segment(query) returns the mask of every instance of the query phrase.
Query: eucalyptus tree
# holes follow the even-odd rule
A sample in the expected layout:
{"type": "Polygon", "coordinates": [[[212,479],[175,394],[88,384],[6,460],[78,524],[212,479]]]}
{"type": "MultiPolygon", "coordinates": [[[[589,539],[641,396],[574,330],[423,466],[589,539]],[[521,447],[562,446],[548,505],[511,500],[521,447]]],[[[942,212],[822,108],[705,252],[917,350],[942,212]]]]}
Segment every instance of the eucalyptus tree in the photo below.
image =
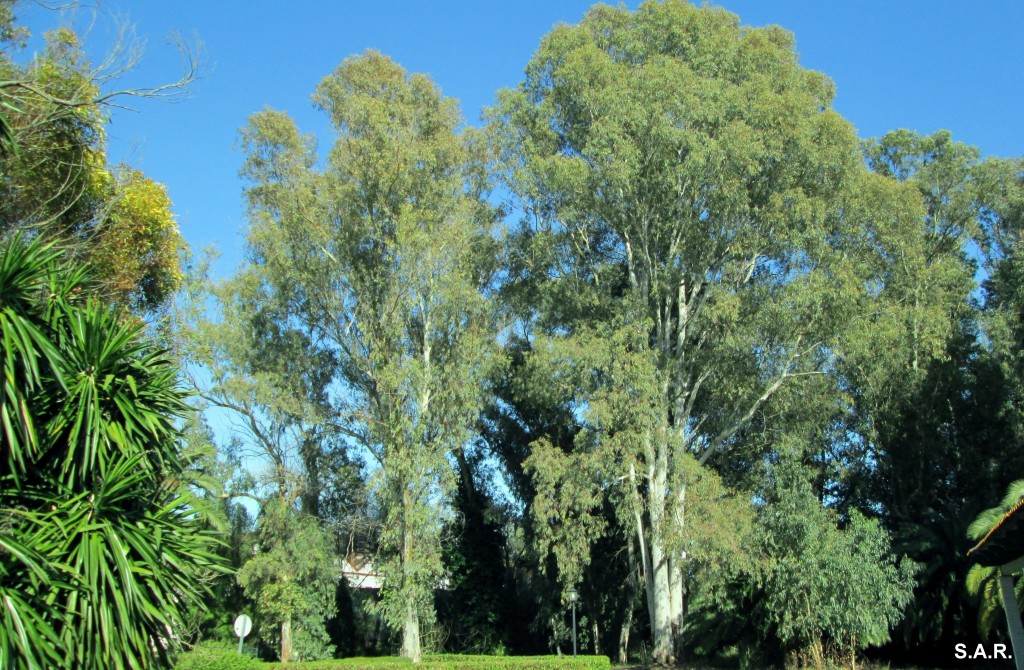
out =
{"type": "Polygon", "coordinates": [[[1024,367],[1024,291],[1021,287],[1024,274],[1024,171],[1024,157],[1010,160],[989,159],[979,168],[980,179],[985,185],[984,193],[985,233],[982,238],[985,242],[986,258],[985,268],[989,276],[984,286],[985,304],[984,327],[1002,376],[1006,380],[1005,397],[1005,415],[1010,419],[1013,438],[1018,445],[1024,436],[1024,415],[1020,411],[1022,395],[1020,380],[1024,367]]]}
{"type": "Polygon", "coordinates": [[[331,419],[326,386],[335,370],[332,360],[310,348],[308,332],[298,328],[283,328],[275,321],[276,307],[246,275],[215,284],[208,281],[206,262],[195,263],[166,325],[205,413],[215,416],[229,434],[228,443],[218,450],[212,430],[198,436],[213,453],[211,496],[225,503],[246,499],[258,507],[255,527],[247,547],[236,552],[237,583],[256,606],[259,639],[277,648],[281,661],[316,660],[332,655],[325,625],[334,612],[334,593],[341,576],[338,548],[362,526],[365,507],[360,467],[349,456],[331,419]]]}
{"type": "Polygon", "coordinates": [[[479,409],[492,339],[481,289],[487,278],[478,255],[493,244],[487,230],[493,216],[482,200],[483,178],[479,160],[481,144],[459,133],[460,118],[455,101],[444,97],[426,76],[409,74],[385,56],[372,51],[346,60],[315,90],[315,105],[328,113],[338,135],[323,167],[318,166],[312,137],[302,136],[286,114],[267,109],[252,116],[242,135],[250,221],[249,262],[240,279],[257,286],[275,310],[276,328],[309,332],[308,347],[336,360],[337,372],[330,385],[334,424],[346,437],[351,447],[370,461],[374,498],[385,514],[376,564],[385,577],[381,610],[387,622],[402,633],[402,654],[417,660],[420,655],[420,624],[433,616],[432,595],[441,575],[442,505],[453,485],[448,456],[467,440],[479,409]]]}
{"type": "Polygon", "coordinates": [[[831,109],[833,86],[825,76],[799,67],[791,34],[777,28],[746,29],[728,12],[673,0],[645,3],[636,11],[595,6],[578,26],[558,26],[543,40],[517,89],[503,91],[491,113],[490,134],[504,180],[523,212],[523,222],[511,241],[506,299],[523,317],[536,357],[565,369],[566,384],[576,375],[575,413],[585,421],[570,454],[538,439],[533,457],[543,505],[580,519],[576,530],[554,523],[555,532],[576,533],[580,544],[549,540],[570,581],[579,574],[572,566],[588,558],[565,553],[604,531],[589,512],[609,487],[615,487],[623,521],[632,529],[641,557],[656,660],[668,663],[677,651],[683,622],[682,561],[702,547],[691,534],[689,483],[711,464],[721,469],[744,456],[740,437],[753,420],[768,418],[781,388],[830,371],[846,325],[870,326],[871,303],[882,299],[870,290],[897,243],[918,244],[923,213],[919,195],[904,184],[865,172],[853,128],[831,109]]]}
{"type": "Polygon", "coordinates": [[[893,533],[896,546],[922,565],[914,601],[897,633],[916,655],[931,653],[973,631],[976,608],[962,587],[969,567],[965,529],[980,509],[995,502],[1021,465],[1019,436],[1013,436],[1015,374],[1001,366],[1006,311],[998,307],[1000,291],[977,291],[978,264],[987,264],[988,289],[995,288],[1002,255],[1002,231],[1014,228],[1014,191],[1020,179],[1019,161],[980,158],[979,150],[956,141],[944,130],[927,136],[900,129],[863,145],[869,169],[917,189],[924,206],[920,245],[901,245],[876,289],[889,305],[876,318],[878,326],[854,330],[840,365],[852,402],[846,429],[861,436],[858,484],[848,489],[852,504],[869,513],[879,513],[893,533]]]}
{"type": "Polygon", "coordinates": [[[870,498],[883,506],[886,515],[898,521],[916,518],[931,506],[963,503],[964,493],[976,487],[971,468],[962,468],[964,454],[944,443],[954,431],[951,398],[968,391],[971,361],[978,357],[972,346],[977,338],[977,311],[969,298],[976,285],[973,275],[977,266],[967,252],[972,242],[980,239],[982,190],[977,149],[954,141],[946,130],[927,136],[900,129],[863,145],[870,170],[909,185],[920,193],[925,212],[919,223],[921,244],[902,244],[874,289],[888,298],[886,310],[846,345],[842,370],[856,399],[855,413],[871,426],[862,432],[873,449],[869,459],[879,464],[871,479],[870,498]]]}

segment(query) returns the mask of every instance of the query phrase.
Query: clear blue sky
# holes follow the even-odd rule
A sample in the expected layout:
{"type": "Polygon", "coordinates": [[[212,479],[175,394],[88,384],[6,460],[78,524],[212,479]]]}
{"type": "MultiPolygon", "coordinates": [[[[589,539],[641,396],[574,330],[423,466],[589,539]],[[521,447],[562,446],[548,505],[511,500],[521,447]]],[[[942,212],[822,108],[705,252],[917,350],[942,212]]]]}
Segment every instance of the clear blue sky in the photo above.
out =
{"type": "MultiPolygon", "coordinates": [[[[111,160],[128,162],[168,186],[182,233],[195,250],[215,243],[223,255],[216,274],[226,276],[240,263],[245,228],[238,171],[242,156],[232,148],[248,115],[267,105],[290,112],[304,131],[316,132],[323,149],[332,141],[325,117],[311,108],[310,95],[317,83],[345,57],[372,48],[385,52],[411,71],[428,73],[447,95],[460,99],[467,122],[477,124],[481,109],[491,103],[498,88],[514,86],[541,37],[559,22],[577,23],[591,3],[583,0],[399,0],[202,2],[191,0],[101,0],[98,10],[48,11],[26,2],[17,7],[18,21],[37,34],[62,22],[83,31],[92,26],[85,45],[95,61],[107,51],[116,19],[131,21],[148,46],[141,64],[117,86],[149,86],[174,80],[180,71],[178,54],[163,42],[173,30],[202,41],[202,77],[186,99],[174,103],[141,101],[136,112],[117,112],[109,128],[111,160]]],[[[948,128],[957,139],[979,147],[984,155],[1024,157],[1024,3],[1017,0],[954,1],[950,0],[860,0],[856,2],[725,0],[715,3],[739,15],[745,25],[777,24],[795,33],[802,65],[828,74],[837,85],[836,109],[854,124],[861,137],[872,137],[903,126],[925,133],[948,128]]]]}

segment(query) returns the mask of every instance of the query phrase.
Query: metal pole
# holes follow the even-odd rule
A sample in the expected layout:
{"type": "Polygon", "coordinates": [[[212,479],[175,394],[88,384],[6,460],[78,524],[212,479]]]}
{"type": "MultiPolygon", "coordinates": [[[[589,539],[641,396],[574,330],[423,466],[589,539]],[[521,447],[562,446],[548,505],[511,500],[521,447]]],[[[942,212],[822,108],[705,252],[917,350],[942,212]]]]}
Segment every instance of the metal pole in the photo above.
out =
{"type": "Polygon", "coordinates": [[[577,654],[576,614],[575,602],[574,600],[572,604],[573,634],[573,657],[575,658],[577,654]]]}
{"type": "Polygon", "coordinates": [[[242,655],[243,647],[243,643],[244,637],[240,636],[239,639],[238,653],[242,655]]]}

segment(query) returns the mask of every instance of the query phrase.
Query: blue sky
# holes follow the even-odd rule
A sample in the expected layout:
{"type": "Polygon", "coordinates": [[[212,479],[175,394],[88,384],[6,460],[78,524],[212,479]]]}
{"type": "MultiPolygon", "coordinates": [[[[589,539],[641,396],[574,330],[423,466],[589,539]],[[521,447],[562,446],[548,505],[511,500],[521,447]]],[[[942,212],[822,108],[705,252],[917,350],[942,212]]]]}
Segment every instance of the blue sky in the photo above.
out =
{"type": "MultiPolygon", "coordinates": [[[[304,131],[317,133],[322,149],[332,142],[325,116],[311,109],[310,96],[317,83],[347,56],[376,47],[411,71],[428,73],[447,95],[460,99],[465,119],[474,125],[499,88],[514,86],[541,37],[559,22],[578,22],[592,2],[575,0],[466,0],[400,1],[396,0],[203,2],[191,0],[104,0],[98,7],[50,12],[25,1],[15,9],[20,21],[36,34],[62,23],[87,33],[85,48],[96,62],[108,51],[116,22],[130,21],[147,48],[141,63],[116,86],[150,86],[174,80],[180,73],[180,56],[164,42],[172,30],[202,42],[201,77],[185,99],[175,102],[140,101],[135,112],[115,112],[109,130],[111,160],[131,163],[168,187],[183,235],[194,250],[214,244],[223,255],[215,274],[229,275],[241,260],[245,226],[238,169],[243,156],[232,147],[248,115],[267,105],[290,112],[304,131]]],[[[835,106],[866,138],[903,126],[925,133],[948,128],[958,140],[978,146],[984,155],[1024,157],[1024,32],[1024,3],[1014,0],[957,1],[947,0],[861,0],[857,2],[725,0],[713,3],[737,14],[745,25],[777,24],[795,33],[802,65],[829,74],[838,88],[835,106]]]]}

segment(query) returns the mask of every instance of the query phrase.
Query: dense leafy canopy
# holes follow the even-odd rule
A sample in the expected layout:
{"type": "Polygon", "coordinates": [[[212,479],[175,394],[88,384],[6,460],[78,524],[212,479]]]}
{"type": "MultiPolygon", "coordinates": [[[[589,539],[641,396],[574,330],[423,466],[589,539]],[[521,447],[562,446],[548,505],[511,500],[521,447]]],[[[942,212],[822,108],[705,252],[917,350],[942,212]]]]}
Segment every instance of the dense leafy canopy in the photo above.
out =
{"type": "Polygon", "coordinates": [[[419,622],[432,620],[432,591],[442,574],[440,534],[442,524],[433,503],[448,494],[453,478],[446,457],[465,443],[481,400],[490,347],[486,305],[479,290],[484,277],[475,255],[487,243],[488,210],[479,200],[479,176],[470,161],[473,143],[457,134],[458,111],[425,76],[409,74],[382,55],[372,52],[347,60],[321,83],[313,100],[330,115],[339,136],[323,171],[316,169],[312,139],[302,136],[285,114],[268,109],[253,116],[242,137],[252,231],[249,238],[251,261],[237,281],[244,298],[259,305],[267,336],[298,343],[290,372],[293,379],[321,376],[315,388],[325,408],[322,421],[340,431],[354,451],[371,460],[373,497],[383,516],[376,563],[386,578],[380,611],[392,627],[402,630],[404,655],[419,658],[419,622]]]}
{"type": "Polygon", "coordinates": [[[776,27],[753,29],[723,10],[667,0],[629,9],[596,5],[578,25],[560,25],[542,40],[516,89],[500,91],[482,132],[464,127],[456,106],[433,82],[372,51],[346,59],[318,85],[312,100],[334,126],[333,144],[323,154],[283,111],[253,113],[240,136],[248,229],[246,264],[219,284],[178,272],[178,238],[166,190],[134,169],[106,165],[104,94],[73,33],[56,31],[44,53],[22,64],[9,3],[0,3],[0,236],[0,320],[4,373],[0,560],[4,667],[69,663],[59,649],[104,668],[163,662],[169,635],[229,637],[230,618],[245,607],[257,618],[255,649],[284,661],[397,649],[414,660],[425,650],[533,653],[569,650],[568,588],[577,588],[578,642],[588,651],[671,664],[692,653],[716,660],[822,666],[874,646],[899,661],[977,634],[998,635],[994,573],[970,566],[968,530],[990,524],[995,502],[1024,465],[1024,295],[1021,291],[1024,163],[983,158],[944,130],[927,136],[901,129],[864,142],[834,110],[828,77],[800,67],[792,35],[776,27]],[[173,425],[184,409],[173,366],[141,340],[134,320],[99,306],[97,295],[142,311],[162,304],[181,285],[163,334],[186,367],[205,417],[173,425]],[[229,540],[219,553],[239,571],[214,586],[220,600],[208,621],[185,609],[216,561],[205,541],[215,528],[229,540]],[[350,588],[340,576],[343,559],[384,579],[380,594],[350,588]],[[58,260],[58,247],[70,262],[90,261],[89,276],[58,260]]]}
{"type": "Polygon", "coordinates": [[[13,25],[12,1],[4,0],[0,17],[0,165],[0,232],[27,230],[61,242],[66,252],[93,263],[99,290],[125,305],[140,310],[156,308],[172,294],[182,279],[176,254],[183,245],[164,187],[127,166],[109,166],[106,156],[107,105],[119,96],[143,94],[139,91],[101,91],[101,84],[119,74],[91,64],[83,53],[77,35],[65,27],[48,34],[46,49],[24,65],[16,59],[27,33],[13,25]]]}

